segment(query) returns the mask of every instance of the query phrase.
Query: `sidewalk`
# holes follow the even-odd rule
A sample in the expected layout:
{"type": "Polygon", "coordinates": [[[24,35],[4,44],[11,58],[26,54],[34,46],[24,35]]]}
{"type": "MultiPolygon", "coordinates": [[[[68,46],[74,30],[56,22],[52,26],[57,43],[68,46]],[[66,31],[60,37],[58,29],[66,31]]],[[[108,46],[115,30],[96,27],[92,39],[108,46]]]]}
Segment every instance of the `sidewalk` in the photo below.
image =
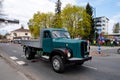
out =
{"type": "Polygon", "coordinates": [[[7,63],[4,59],[3,60],[1,56],[0,59],[0,80],[30,80],[26,78],[28,77],[26,77],[20,72],[14,69],[12,69],[14,68],[10,66],[9,63],[7,63]]]}

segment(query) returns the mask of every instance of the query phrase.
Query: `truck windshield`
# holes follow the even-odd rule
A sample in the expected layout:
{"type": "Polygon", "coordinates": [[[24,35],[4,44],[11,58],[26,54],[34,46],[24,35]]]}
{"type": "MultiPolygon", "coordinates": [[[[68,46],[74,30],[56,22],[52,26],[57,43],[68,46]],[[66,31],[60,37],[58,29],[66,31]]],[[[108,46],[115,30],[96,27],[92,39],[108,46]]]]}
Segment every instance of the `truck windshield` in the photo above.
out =
{"type": "Polygon", "coordinates": [[[69,33],[66,31],[59,30],[56,30],[52,31],[52,37],[55,38],[68,38],[69,40],[70,36],[69,33]]]}

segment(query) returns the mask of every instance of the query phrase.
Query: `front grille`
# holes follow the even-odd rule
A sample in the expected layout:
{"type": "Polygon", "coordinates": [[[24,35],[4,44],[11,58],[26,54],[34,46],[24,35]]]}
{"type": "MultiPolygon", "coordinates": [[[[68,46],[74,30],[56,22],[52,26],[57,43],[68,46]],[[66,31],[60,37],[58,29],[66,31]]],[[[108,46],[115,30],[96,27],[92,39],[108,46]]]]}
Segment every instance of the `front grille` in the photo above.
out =
{"type": "Polygon", "coordinates": [[[84,55],[86,55],[87,49],[87,42],[81,42],[81,55],[84,59],[84,55]]]}

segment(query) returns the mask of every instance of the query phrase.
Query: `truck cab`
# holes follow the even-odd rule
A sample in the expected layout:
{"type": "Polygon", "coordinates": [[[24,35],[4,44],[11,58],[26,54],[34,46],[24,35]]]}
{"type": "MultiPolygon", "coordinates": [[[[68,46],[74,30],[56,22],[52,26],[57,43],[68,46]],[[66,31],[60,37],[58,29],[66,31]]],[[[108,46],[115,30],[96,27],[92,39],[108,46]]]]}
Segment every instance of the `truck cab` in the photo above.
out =
{"type": "Polygon", "coordinates": [[[54,28],[45,28],[47,29],[42,29],[40,32],[40,38],[36,44],[39,46],[35,47],[37,45],[32,44],[33,43],[32,40],[30,44],[30,41],[29,44],[25,43],[23,43],[25,51],[25,54],[27,59],[31,59],[35,57],[34,56],[38,53],[41,53],[42,51],[42,55],[40,56],[47,56],[47,58],[51,63],[54,71],[59,72],[63,72],[65,69],[65,64],[70,63],[78,64],[81,65],[86,61],[91,60],[92,58],[89,54],[89,50],[87,45],[87,41],[83,40],[81,40],[71,39],[68,31],[64,29],[54,28]]]}

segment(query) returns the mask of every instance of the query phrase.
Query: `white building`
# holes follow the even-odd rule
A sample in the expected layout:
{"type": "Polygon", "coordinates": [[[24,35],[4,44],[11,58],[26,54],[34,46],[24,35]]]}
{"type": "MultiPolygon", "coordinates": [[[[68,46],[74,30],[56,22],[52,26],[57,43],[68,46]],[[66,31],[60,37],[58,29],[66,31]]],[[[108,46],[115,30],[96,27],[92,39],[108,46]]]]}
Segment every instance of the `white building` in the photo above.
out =
{"type": "Polygon", "coordinates": [[[24,29],[23,27],[20,28],[13,31],[11,31],[11,32],[7,37],[7,39],[12,40],[27,40],[31,38],[31,34],[29,30],[28,29],[24,29]]]}
{"type": "Polygon", "coordinates": [[[96,30],[97,28],[98,33],[101,33],[108,34],[108,23],[109,19],[107,17],[103,16],[101,17],[97,17],[94,19],[96,30]]]}

